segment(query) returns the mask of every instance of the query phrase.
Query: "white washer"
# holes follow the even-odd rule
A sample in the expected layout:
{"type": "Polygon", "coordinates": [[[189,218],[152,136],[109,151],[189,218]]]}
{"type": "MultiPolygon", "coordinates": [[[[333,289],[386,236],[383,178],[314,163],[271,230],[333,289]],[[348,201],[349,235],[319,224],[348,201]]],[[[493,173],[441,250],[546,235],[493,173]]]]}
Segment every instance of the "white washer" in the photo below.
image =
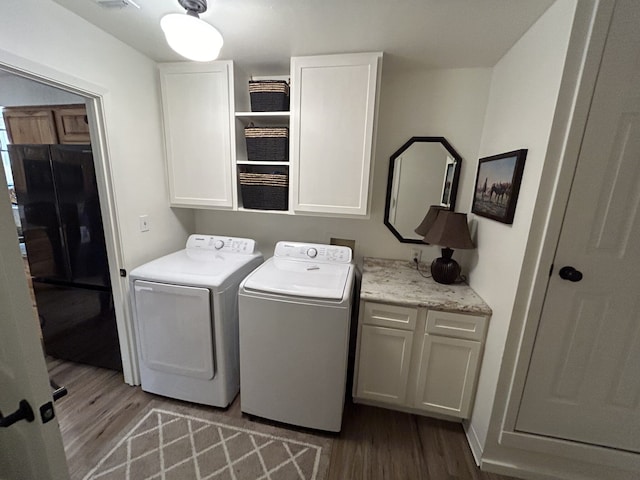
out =
{"type": "Polygon", "coordinates": [[[246,413],[294,425],[336,432],[340,431],[344,404],[354,270],[351,251],[348,247],[290,242],[278,242],[273,256],[248,276],[240,285],[239,299],[241,386],[241,410],[246,413]]]}
{"type": "Polygon", "coordinates": [[[243,278],[263,262],[262,254],[255,251],[255,240],[205,235],[190,235],[185,249],[154,260],[131,271],[130,281],[142,390],[169,397],[213,406],[226,407],[232,402],[239,389],[238,323],[237,294],[239,285],[243,278]]]}

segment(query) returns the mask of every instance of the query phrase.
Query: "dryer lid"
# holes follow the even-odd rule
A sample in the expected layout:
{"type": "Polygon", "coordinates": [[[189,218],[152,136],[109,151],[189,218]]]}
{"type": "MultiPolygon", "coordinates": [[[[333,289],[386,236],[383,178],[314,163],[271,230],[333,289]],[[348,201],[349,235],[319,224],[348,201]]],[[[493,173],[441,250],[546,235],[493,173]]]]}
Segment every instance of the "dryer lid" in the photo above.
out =
{"type": "Polygon", "coordinates": [[[184,249],[154,260],[134,269],[130,273],[130,278],[134,280],[139,279],[178,284],[213,287],[223,285],[227,280],[240,275],[245,276],[247,268],[254,269],[262,260],[262,255],[258,252],[250,254],[227,253],[210,250],[184,249]]]}
{"type": "Polygon", "coordinates": [[[311,298],[333,300],[341,300],[345,294],[345,288],[352,268],[352,264],[338,264],[293,260],[277,257],[273,257],[247,277],[244,283],[244,289],[259,292],[270,293],[303,298],[311,298]]]}

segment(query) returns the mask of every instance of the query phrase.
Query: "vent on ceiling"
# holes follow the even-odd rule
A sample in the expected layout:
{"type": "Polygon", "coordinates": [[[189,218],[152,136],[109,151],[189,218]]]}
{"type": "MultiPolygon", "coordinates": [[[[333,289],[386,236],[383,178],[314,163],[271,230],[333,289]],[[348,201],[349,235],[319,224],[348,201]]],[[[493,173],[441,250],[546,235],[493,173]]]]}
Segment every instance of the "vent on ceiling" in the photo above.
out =
{"type": "Polygon", "coordinates": [[[97,4],[106,9],[119,9],[132,6],[136,8],[140,9],[140,6],[132,0],[95,0],[97,4]]]}

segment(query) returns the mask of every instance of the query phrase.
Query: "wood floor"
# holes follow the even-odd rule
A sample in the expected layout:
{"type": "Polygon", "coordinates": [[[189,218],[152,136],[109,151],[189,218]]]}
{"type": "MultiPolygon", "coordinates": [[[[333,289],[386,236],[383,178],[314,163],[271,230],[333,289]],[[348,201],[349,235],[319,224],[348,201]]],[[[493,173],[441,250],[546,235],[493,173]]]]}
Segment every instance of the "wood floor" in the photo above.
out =
{"type": "MultiPolygon", "coordinates": [[[[394,480],[398,479],[445,480],[457,479],[472,480],[509,480],[509,477],[481,472],[475,465],[462,428],[459,424],[346,402],[342,433],[330,436],[334,437],[329,476],[329,480],[394,480]]],[[[139,387],[124,385],[121,373],[48,358],[49,374],[54,381],[68,388],[69,394],[56,403],[56,411],[60,425],[72,479],[81,480],[99,459],[98,454],[151,400],[159,397],[142,391],[139,387]]],[[[218,409],[222,414],[241,418],[240,403],[237,398],[227,410],[218,409]]]]}

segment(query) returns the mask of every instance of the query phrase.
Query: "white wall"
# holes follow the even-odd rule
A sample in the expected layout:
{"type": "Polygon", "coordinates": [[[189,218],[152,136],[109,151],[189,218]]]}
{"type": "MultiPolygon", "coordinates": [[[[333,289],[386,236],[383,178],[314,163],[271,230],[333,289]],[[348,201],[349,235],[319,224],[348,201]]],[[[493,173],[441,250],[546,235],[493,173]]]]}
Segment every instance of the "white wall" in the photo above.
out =
{"type": "MultiPolygon", "coordinates": [[[[509,326],[543,166],[547,150],[568,44],[571,26],[576,7],[576,0],[558,0],[530,29],[498,63],[494,68],[491,83],[491,89],[480,149],[480,158],[526,147],[528,152],[513,225],[507,225],[475,215],[477,223],[477,249],[471,254],[469,280],[471,287],[491,306],[493,313],[490,324],[472,418],[467,426],[467,432],[477,457],[485,442],[507,333],[509,326]]],[[[472,208],[470,198],[466,209],[472,208]]]]}
{"type": "MultiPolygon", "coordinates": [[[[128,279],[118,276],[118,269],[130,270],[137,265],[183,246],[188,233],[193,231],[194,222],[193,213],[188,211],[174,212],[169,208],[159,108],[158,79],[154,62],[53,2],[40,0],[3,0],[0,4],[0,17],[4,21],[0,33],[0,66],[19,70],[50,81],[57,86],[66,86],[93,98],[100,97],[102,102],[97,104],[97,125],[104,123],[104,136],[97,130],[91,113],[92,142],[102,139],[94,146],[94,157],[107,160],[97,162],[96,176],[99,180],[103,218],[105,224],[116,315],[125,381],[136,384],[138,375],[128,292],[128,279]],[[142,213],[149,216],[151,231],[142,234],[139,229],[139,217],[142,213]],[[105,200],[111,198],[113,208],[106,211],[105,200]]],[[[92,99],[88,105],[93,112],[94,103],[92,99]]]]}
{"type": "MultiPolygon", "coordinates": [[[[283,240],[329,243],[331,236],[356,240],[356,256],[359,261],[363,256],[408,259],[411,245],[399,242],[383,223],[389,157],[412,136],[444,136],[463,158],[462,173],[473,175],[471,164],[477,156],[489,87],[491,69],[468,69],[404,71],[393,74],[385,73],[383,60],[383,69],[372,194],[371,218],[361,220],[245,212],[201,211],[196,213],[196,230],[201,233],[254,237],[265,256],[271,256],[276,241],[283,240]]],[[[424,246],[423,259],[434,258],[438,252],[437,248],[424,246]]],[[[466,205],[465,193],[459,193],[459,205],[466,205]]],[[[466,183],[463,179],[459,192],[463,192],[466,183]]]]}
{"type": "Polygon", "coordinates": [[[0,63],[17,55],[19,63],[29,64],[32,71],[67,84],[96,85],[103,92],[108,148],[124,259],[123,268],[130,269],[158,255],[183,246],[187,234],[193,230],[192,213],[183,211],[175,213],[168,206],[158,95],[156,67],[154,62],[75,15],[51,1],[33,0],[3,0],[0,4],[0,16],[4,21],[0,33],[0,63]],[[138,218],[142,213],[150,215],[151,233],[139,233],[138,218]]]}
{"type": "Polygon", "coordinates": [[[58,89],[15,75],[0,71],[0,106],[20,106],[43,105],[70,104],[84,104],[84,98],[80,96],[58,89]]]}

